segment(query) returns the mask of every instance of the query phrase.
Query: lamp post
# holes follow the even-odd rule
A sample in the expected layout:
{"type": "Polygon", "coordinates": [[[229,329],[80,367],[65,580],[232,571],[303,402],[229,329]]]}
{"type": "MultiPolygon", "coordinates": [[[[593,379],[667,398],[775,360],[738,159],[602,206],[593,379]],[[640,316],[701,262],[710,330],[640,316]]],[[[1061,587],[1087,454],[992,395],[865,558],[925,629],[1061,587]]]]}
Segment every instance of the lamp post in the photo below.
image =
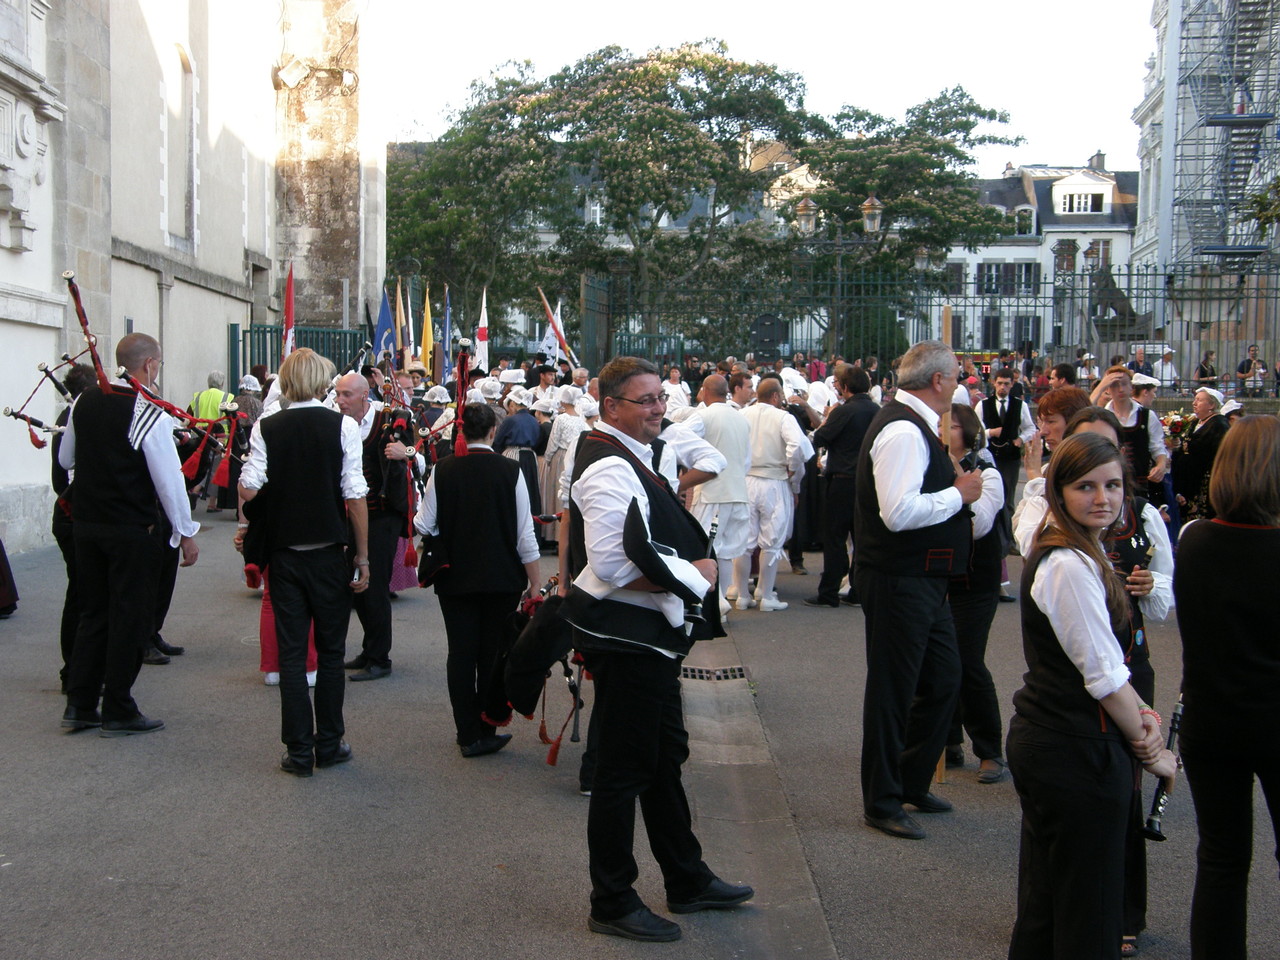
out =
{"type": "MultiPolygon", "coordinates": [[[[863,233],[845,238],[842,222],[835,223],[835,239],[806,239],[797,252],[811,260],[819,254],[835,253],[836,283],[828,320],[827,337],[827,352],[833,356],[837,342],[835,320],[843,315],[843,256],[846,248],[854,248],[879,243],[881,239],[884,204],[872,193],[861,205],[863,233]]],[[[812,238],[818,228],[820,206],[807,196],[796,205],[797,230],[804,238],[812,238]]]]}

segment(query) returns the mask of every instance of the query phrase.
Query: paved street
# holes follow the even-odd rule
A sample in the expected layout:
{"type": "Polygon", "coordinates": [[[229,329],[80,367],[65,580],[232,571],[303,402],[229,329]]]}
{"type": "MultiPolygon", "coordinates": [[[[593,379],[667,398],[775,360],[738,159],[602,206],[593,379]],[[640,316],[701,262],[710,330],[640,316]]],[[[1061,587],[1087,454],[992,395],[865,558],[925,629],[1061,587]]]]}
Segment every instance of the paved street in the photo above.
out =
{"type": "MultiPolygon", "coordinates": [[[[300,781],[279,772],[278,697],[257,672],[257,597],[239,584],[231,514],[221,514],[201,531],[199,566],[183,572],[165,637],[189,651],[168,666],[145,667],[134,692],[143,710],[168,725],[154,735],[115,740],[61,731],[56,631],[63,581],[60,555],[52,548],[11,558],[23,599],[14,618],[0,623],[5,736],[0,747],[0,960],[51,958],[430,958],[675,956],[717,958],[994,958],[1003,956],[1013,915],[1018,813],[1012,785],[979,786],[972,763],[936,789],[957,804],[953,814],[922,818],[931,836],[921,844],[892,840],[862,826],[856,772],[863,677],[861,611],[806,608],[798,602],[816,587],[816,577],[779,576],[779,595],[793,606],[782,613],[734,612],[730,638],[697,647],[688,667],[747,679],[688,680],[685,697],[695,756],[685,770],[707,861],[728,879],[751,882],[760,894],[747,909],[682,917],[682,942],[644,946],[586,932],[585,800],[576,793],[580,744],[565,743],[558,767],[549,767],[534,723],[516,719],[514,744],[496,756],[463,761],[455,749],[444,679],[444,632],[433,593],[410,589],[395,602],[394,674],[386,680],[349,686],[346,715],[355,762],[300,781]]],[[[1194,868],[1194,824],[1188,794],[1180,790],[1165,821],[1169,842],[1150,846],[1151,910],[1143,957],[1186,958],[1185,934],[1194,868]]],[[[1250,909],[1254,956],[1273,955],[1280,938],[1271,830],[1260,828],[1250,909]]],[[[988,658],[1006,704],[1023,670],[1015,603],[1000,608],[988,658]]],[[[1158,625],[1151,630],[1162,712],[1171,707],[1178,669],[1177,631],[1158,625]]],[[[662,885],[642,839],[641,894],[661,913],[662,885]]],[[[569,700],[558,684],[552,686],[547,721],[554,736],[569,700]]]]}

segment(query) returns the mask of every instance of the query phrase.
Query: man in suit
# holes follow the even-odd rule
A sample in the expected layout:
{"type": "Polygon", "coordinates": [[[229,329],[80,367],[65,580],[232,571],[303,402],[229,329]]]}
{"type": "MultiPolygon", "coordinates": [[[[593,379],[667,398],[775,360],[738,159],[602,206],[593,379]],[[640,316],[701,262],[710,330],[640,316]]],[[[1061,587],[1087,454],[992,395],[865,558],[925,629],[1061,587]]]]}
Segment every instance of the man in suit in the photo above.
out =
{"type": "MultiPolygon", "coordinates": [[[[816,596],[804,599],[808,606],[839,607],[839,584],[850,571],[849,540],[853,537],[857,463],[864,437],[879,408],[869,397],[870,379],[863,369],[844,364],[837,369],[834,381],[842,402],[831,410],[825,421],[813,435],[814,445],[828,450],[823,477],[826,488],[823,538],[824,566],[816,596]]],[[[859,602],[856,585],[851,582],[845,600],[852,605],[859,602]]]]}
{"type": "Polygon", "coordinates": [[[1028,406],[1024,399],[1012,395],[1013,373],[1008,367],[999,370],[994,378],[995,394],[983,400],[978,410],[988,438],[988,444],[1002,479],[1005,493],[1005,510],[1008,517],[1012,517],[1014,495],[1021,466],[1022,446],[1034,435],[1035,427],[1028,406]]]}

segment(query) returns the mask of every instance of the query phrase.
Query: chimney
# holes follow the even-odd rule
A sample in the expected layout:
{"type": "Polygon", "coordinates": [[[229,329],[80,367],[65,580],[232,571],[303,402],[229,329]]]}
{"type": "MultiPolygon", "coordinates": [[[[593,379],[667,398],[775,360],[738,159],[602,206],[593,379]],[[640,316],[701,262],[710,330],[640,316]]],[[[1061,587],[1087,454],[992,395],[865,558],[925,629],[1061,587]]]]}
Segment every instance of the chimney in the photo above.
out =
{"type": "Polygon", "coordinates": [[[1105,155],[1100,149],[1088,160],[1088,165],[1089,169],[1101,172],[1105,172],[1106,168],[1105,163],[1105,155]]]}
{"type": "Polygon", "coordinates": [[[1007,162],[1003,172],[1003,178],[1011,178],[1017,176],[1017,172],[1014,166],[1011,162],[1007,162]]]}

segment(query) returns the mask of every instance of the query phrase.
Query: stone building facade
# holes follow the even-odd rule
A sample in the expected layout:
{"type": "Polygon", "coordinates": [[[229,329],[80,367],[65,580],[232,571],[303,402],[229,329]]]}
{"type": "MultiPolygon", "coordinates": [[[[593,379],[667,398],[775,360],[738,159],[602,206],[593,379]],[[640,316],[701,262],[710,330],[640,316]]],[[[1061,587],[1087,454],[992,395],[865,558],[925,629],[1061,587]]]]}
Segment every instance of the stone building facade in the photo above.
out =
{"type": "MultiPolygon", "coordinates": [[[[37,381],[36,363],[83,350],[83,341],[60,274],[74,269],[103,361],[110,367],[116,342],[130,330],[150,333],[161,341],[166,356],[161,388],[168,399],[184,407],[212,369],[227,370],[231,360],[230,324],[280,323],[285,275],[293,262],[298,323],[339,324],[345,313],[358,318],[362,301],[376,297],[384,266],[384,168],[379,138],[361,126],[359,44],[365,4],[338,0],[285,0],[277,5],[248,0],[0,0],[0,374],[5,404],[17,408],[37,381]]],[[[49,451],[32,448],[19,424],[5,419],[0,437],[0,535],[10,552],[49,542],[49,451]]],[[[27,412],[51,422],[60,407],[46,387],[27,412]]]]}

